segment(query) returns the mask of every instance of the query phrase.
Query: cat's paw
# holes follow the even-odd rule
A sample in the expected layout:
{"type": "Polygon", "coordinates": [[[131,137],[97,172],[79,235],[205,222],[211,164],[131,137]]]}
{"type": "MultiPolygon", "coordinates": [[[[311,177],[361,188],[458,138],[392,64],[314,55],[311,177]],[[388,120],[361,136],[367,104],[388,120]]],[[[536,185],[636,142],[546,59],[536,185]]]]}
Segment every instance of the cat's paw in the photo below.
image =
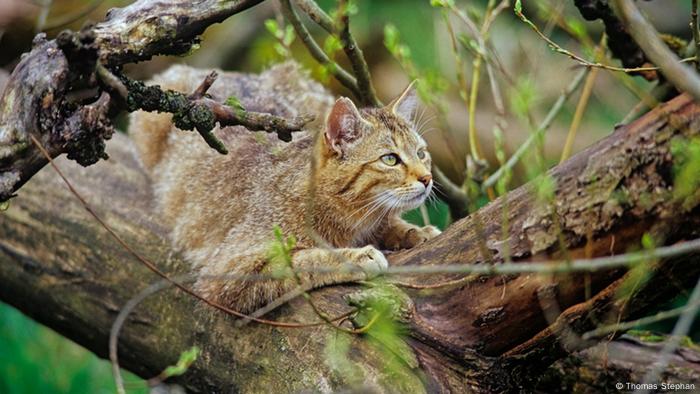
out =
{"type": "Polygon", "coordinates": [[[365,272],[368,277],[374,277],[380,274],[388,268],[388,262],[383,254],[373,246],[366,246],[366,247],[355,249],[352,258],[352,262],[360,267],[365,272]]]}
{"type": "Polygon", "coordinates": [[[441,234],[440,230],[434,226],[429,225],[422,227],[413,227],[406,231],[402,240],[401,245],[402,248],[412,248],[425,242],[441,234]]]}

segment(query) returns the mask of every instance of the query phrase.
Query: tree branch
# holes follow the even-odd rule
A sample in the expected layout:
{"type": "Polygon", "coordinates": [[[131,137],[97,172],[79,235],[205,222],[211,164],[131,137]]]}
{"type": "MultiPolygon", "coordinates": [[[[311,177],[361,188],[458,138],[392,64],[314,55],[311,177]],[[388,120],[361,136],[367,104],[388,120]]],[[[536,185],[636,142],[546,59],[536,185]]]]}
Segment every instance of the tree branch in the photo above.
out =
{"type": "Polygon", "coordinates": [[[230,0],[226,1],[206,0],[194,3],[186,0],[175,0],[164,2],[139,0],[126,7],[111,9],[108,13],[105,20],[94,27],[95,41],[99,53],[98,57],[101,63],[109,67],[150,59],[153,55],[182,54],[188,52],[194,44],[198,43],[199,37],[209,25],[221,22],[230,17],[264,1],[262,0],[230,0]]]}
{"type": "Polygon", "coordinates": [[[47,41],[44,34],[36,36],[33,50],[24,56],[13,72],[0,100],[0,203],[7,200],[48,161],[30,141],[30,136],[37,138],[53,158],[65,153],[83,165],[90,165],[106,157],[104,140],[110,138],[113,132],[110,119],[123,109],[125,101],[129,110],[142,109],[174,113],[178,127],[197,130],[207,143],[221,153],[225,153],[224,145],[214,137],[211,131],[215,125],[241,125],[251,129],[275,132],[285,141],[291,140],[291,132],[299,129],[311,119],[306,116],[288,120],[268,114],[248,111],[218,103],[204,96],[190,98],[177,92],[165,92],[156,87],[147,87],[140,82],[117,78],[109,71],[126,63],[144,60],[159,54],[180,54],[189,50],[206,27],[261,2],[263,0],[233,0],[224,2],[207,0],[195,3],[180,0],[164,2],[139,0],[124,8],[110,10],[105,21],[94,26],[88,26],[79,32],[64,31],[53,40],[47,41]],[[106,89],[112,96],[104,94],[106,89]]]}
{"type": "Polygon", "coordinates": [[[314,39],[293,8],[289,0],[280,0],[282,12],[285,17],[294,28],[296,33],[307,48],[312,57],[323,66],[344,86],[350,90],[356,97],[361,97],[361,93],[357,85],[357,80],[338,64],[331,60],[314,39]]]}
{"type": "Polygon", "coordinates": [[[646,19],[632,1],[628,0],[615,0],[614,3],[621,15],[621,19],[636,43],[641,47],[652,62],[659,67],[666,78],[673,83],[676,88],[683,92],[687,92],[693,96],[696,100],[700,100],[700,76],[690,66],[680,63],[680,59],[667,46],[661,39],[657,31],[646,19]]]}

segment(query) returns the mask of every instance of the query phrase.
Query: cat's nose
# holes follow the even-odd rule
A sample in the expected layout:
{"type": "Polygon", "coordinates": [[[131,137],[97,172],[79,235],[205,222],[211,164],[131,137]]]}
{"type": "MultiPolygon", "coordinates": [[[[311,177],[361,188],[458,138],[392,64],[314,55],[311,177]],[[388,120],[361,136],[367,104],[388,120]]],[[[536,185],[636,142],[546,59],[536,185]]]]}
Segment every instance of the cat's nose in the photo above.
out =
{"type": "Polygon", "coordinates": [[[420,182],[427,188],[430,183],[432,179],[432,175],[430,174],[426,174],[421,176],[416,179],[420,182]]]}

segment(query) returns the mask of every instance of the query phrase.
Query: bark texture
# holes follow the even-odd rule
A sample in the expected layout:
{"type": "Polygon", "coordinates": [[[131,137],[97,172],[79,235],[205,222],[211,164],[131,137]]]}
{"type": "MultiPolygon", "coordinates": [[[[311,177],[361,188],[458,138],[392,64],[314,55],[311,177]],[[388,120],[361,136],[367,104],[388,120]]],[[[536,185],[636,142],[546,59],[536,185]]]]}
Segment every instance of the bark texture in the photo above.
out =
{"type": "Polygon", "coordinates": [[[161,1],[139,0],[124,8],[111,10],[104,21],[94,26],[88,26],[79,32],[64,31],[53,40],[47,41],[43,33],[35,37],[32,50],[24,55],[13,71],[0,99],[0,201],[8,200],[25,182],[48,162],[31,142],[30,134],[39,139],[53,158],[63,153],[83,165],[90,165],[105,157],[104,140],[111,137],[113,130],[110,119],[123,103],[111,99],[109,87],[102,86],[95,72],[97,65],[117,69],[124,64],[146,60],[158,54],[184,54],[198,44],[199,35],[209,26],[257,4],[263,0],[198,1],[161,1]]]}
{"type": "MultiPolygon", "coordinates": [[[[693,254],[651,263],[649,287],[642,283],[630,292],[632,299],[616,297],[628,274],[623,270],[553,276],[521,275],[472,277],[455,286],[432,290],[406,290],[413,302],[404,344],[392,344],[393,356],[368,336],[347,337],[326,326],[300,329],[278,328],[256,324],[236,328],[235,320],[205,307],[172,289],[148,298],[128,319],[119,343],[121,365],[148,378],[176,360],[181,351],[196,343],[204,354],[179,381],[193,391],[249,392],[265,387],[275,392],[293,392],[310,389],[325,391],[358,385],[379,390],[449,392],[533,389],[552,362],[597,343],[580,340],[577,335],[597,325],[642,313],[648,306],[673,297],[690,282],[695,282],[700,271],[693,254]],[[339,360],[330,356],[339,336],[349,341],[349,352],[339,360]],[[359,363],[349,368],[346,359],[359,363]]],[[[637,247],[642,233],[652,233],[660,244],[670,244],[699,236],[698,192],[681,200],[673,197],[671,142],[699,135],[700,107],[683,95],[597,143],[549,172],[556,186],[552,203],[538,201],[531,185],[523,186],[452,226],[439,237],[415,249],[390,255],[391,265],[491,264],[503,261],[507,252],[516,261],[616,254],[637,247]],[[500,231],[504,207],[508,213],[508,233],[500,231]]],[[[104,357],[110,325],[125,302],[157,278],[138,263],[93,220],[48,167],[26,185],[0,220],[0,298],[104,357]]],[[[122,135],[116,135],[109,148],[111,159],[85,169],[62,159],[58,161],[80,193],[125,240],[173,276],[187,271],[184,263],[170,251],[157,217],[151,211],[148,181],[132,157],[130,142],[122,135]]],[[[362,289],[358,287],[333,287],[312,293],[319,306],[331,316],[349,309],[341,296],[362,289]]],[[[278,320],[308,322],[318,320],[304,299],[297,299],[267,317],[278,320]]],[[[401,281],[432,282],[454,279],[456,275],[404,276],[401,281]]],[[[700,366],[691,356],[680,379],[700,378],[700,366]]],[[[585,352],[569,357],[591,359],[585,352]]]]}

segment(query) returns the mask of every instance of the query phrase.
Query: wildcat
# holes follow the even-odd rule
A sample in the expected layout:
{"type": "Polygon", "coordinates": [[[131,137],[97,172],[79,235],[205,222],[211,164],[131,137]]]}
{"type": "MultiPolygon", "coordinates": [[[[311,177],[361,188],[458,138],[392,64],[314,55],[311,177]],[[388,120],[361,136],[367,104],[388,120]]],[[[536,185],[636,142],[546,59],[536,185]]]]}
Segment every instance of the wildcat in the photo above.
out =
{"type": "MultiPolygon", "coordinates": [[[[378,248],[391,249],[410,248],[440,233],[432,226],[418,227],[402,220],[400,214],[422,204],[432,189],[431,160],[425,142],[416,131],[413,119],[418,99],[411,86],[385,108],[357,109],[350,99],[340,98],[334,102],[329,94],[294,63],[282,63],[258,75],[222,73],[208,93],[220,103],[233,94],[247,110],[267,112],[286,117],[307,113],[315,114],[318,119],[306,131],[295,133],[291,143],[279,142],[275,135],[249,131],[242,127],[217,128],[215,132],[230,152],[223,156],[207,146],[198,134],[175,129],[168,114],[137,112],[132,115],[129,130],[142,163],[152,179],[156,202],[171,232],[172,242],[192,264],[200,277],[194,289],[203,295],[247,314],[298,286],[294,279],[274,280],[230,279],[231,275],[269,273],[268,257],[274,225],[298,240],[292,254],[292,266],[301,271],[300,277],[305,287],[313,288],[358,278],[358,273],[342,272],[343,266],[354,265],[372,275],[386,268],[388,262],[378,248]],[[334,273],[312,273],[313,267],[338,268],[334,273]],[[211,276],[229,274],[229,279],[213,280],[211,276]],[[314,238],[307,229],[308,222],[320,239],[314,238]]],[[[174,66],[153,80],[162,87],[190,94],[201,82],[208,72],[184,66],[174,66]]]]}

